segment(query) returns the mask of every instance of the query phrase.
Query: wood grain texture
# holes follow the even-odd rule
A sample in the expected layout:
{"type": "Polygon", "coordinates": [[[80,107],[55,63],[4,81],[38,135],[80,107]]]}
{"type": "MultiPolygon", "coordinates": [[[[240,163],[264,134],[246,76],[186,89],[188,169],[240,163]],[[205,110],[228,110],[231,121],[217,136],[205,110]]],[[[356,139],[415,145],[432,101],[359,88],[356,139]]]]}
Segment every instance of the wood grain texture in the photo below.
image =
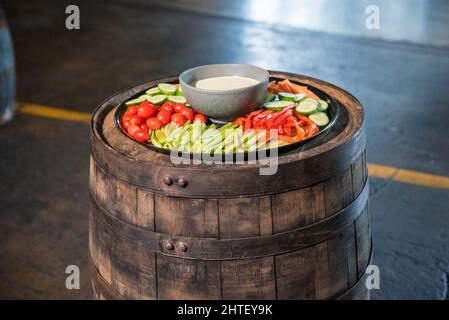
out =
{"type": "Polygon", "coordinates": [[[156,220],[156,231],[174,236],[196,237],[205,238],[217,238],[219,235],[217,200],[201,199],[191,199],[176,197],[164,196],[156,193],[155,198],[156,220]]]}
{"type": "Polygon", "coordinates": [[[158,299],[166,300],[186,299],[202,300],[209,299],[221,299],[220,276],[220,262],[216,261],[212,262],[210,261],[190,260],[170,257],[159,254],[157,256],[157,273],[158,299]]]}
{"type": "Polygon", "coordinates": [[[277,256],[275,257],[277,289],[278,300],[308,300],[316,298],[315,269],[316,269],[314,256],[315,252],[315,248],[314,246],[294,252],[277,256]]]}
{"type": "Polygon", "coordinates": [[[263,235],[246,238],[223,239],[184,237],[176,237],[148,230],[126,223],[115,217],[103,208],[92,198],[91,205],[94,212],[93,219],[95,226],[97,239],[101,240],[101,234],[113,234],[114,240],[129,246],[128,250],[138,250],[144,253],[156,252],[183,258],[206,260],[235,260],[249,258],[255,258],[280,254],[302,249],[326,240],[343,231],[357,219],[365,206],[368,198],[368,189],[366,185],[361,193],[348,207],[326,219],[317,223],[289,231],[275,234],[263,235]],[[182,242],[186,250],[180,251],[182,242]],[[171,243],[170,247],[165,246],[171,243]]]}
{"type": "Polygon", "coordinates": [[[325,200],[324,187],[323,183],[319,183],[319,184],[301,189],[284,193],[277,194],[272,196],[273,228],[275,233],[283,232],[315,223],[325,219],[325,200]]]}
{"type": "Polygon", "coordinates": [[[221,239],[243,238],[271,234],[272,230],[271,199],[267,196],[260,197],[225,199],[219,199],[220,234],[221,239]]]}
{"type": "Polygon", "coordinates": [[[324,186],[325,194],[325,208],[327,217],[331,216],[345,207],[353,200],[352,179],[352,173],[349,168],[341,173],[334,176],[327,180],[326,181],[324,186]]]}
{"type": "Polygon", "coordinates": [[[371,254],[372,250],[371,246],[372,244],[372,240],[370,223],[368,205],[367,205],[360,216],[355,222],[355,227],[357,247],[357,262],[358,278],[362,277],[368,264],[371,254]]]}
{"type": "Polygon", "coordinates": [[[114,123],[114,112],[117,105],[132,94],[158,83],[175,81],[178,77],[171,77],[147,83],[117,94],[104,102],[94,113],[91,134],[92,151],[89,186],[91,197],[91,207],[89,219],[89,247],[94,299],[326,299],[367,297],[367,292],[360,284],[371,255],[371,235],[367,202],[367,174],[363,107],[355,98],[343,90],[323,81],[303,76],[272,71],[272,76],[289,79],[311,85],[335,97],[342,108],[340,118],[332,131],[301,148],[280,155],[278,171],[273,177],[259,175],[259,164],[223,165],[186,164],[174,165],[167,155],[155,152],[133,142],[118,131],[114,123]],[[169,186],[162,182],[167,175],[175,182],[182,176],[189,183],[183,188],[174,183],[169,186]]]}
{"type": "Polygon", "coordinates": [[[357,196],[361,191],[366,181],[367,177],[366,153],[367,152],[363,152],[361,156],[358,158],[356,160],[351,166],[352,178],[353,198],[357,197],[357,196]]]}
{"type": "Polygon", "coordinates": [[[249,259],[234,261],[223,261],[221,265],[222,281],[222,299],[276,299],[276,290],[274,264],[274,257],[265,257],[267,258],[249,259]]]}
{"type": "Polygon", "coordinates": [[[95,232],[94,246],[90,249],[92,261],[106,282],[112,286],[117,292],[126,297],[136,299],[156,299],[156,276],[155,253],[143,251],[135,242],[119,240],[111,230],[110,226],[103,221],[98,220],[98,214],[91,218],[90,225],[91,230],[95,232]],[[108,274],[104,273],[103,267],[107,267],[108,274]],[[100,256],[98,252],[104,253],[100,256]],[[97,252],[96,257],[93,252],[97,252]]]}

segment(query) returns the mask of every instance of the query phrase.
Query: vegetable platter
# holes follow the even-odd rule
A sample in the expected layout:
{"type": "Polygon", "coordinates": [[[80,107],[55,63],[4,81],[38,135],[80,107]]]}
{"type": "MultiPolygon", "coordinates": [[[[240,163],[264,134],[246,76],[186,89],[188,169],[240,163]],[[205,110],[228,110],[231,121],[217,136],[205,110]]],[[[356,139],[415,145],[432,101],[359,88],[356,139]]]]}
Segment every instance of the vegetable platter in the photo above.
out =
{"type": "Polygon", "coordinates": [[[262,149],[275,148],[284,151],[299,147],[307,143],[328,131],[336,122],[339,115],[339,106],[335,99],[316,88],[284,79],[271,78],[269,84],[265,101],[254,111],[233,121],[220,125],[211,122],[207,116],[196,112],[188,103],[178,83],[162,83],[135,94],[119,105],[115,114],[115,122],[120,131],[128,137],[153,150],[166,153],[173,151],[184,154],[212,154],[247,153],[256,152],[262,149]]]}

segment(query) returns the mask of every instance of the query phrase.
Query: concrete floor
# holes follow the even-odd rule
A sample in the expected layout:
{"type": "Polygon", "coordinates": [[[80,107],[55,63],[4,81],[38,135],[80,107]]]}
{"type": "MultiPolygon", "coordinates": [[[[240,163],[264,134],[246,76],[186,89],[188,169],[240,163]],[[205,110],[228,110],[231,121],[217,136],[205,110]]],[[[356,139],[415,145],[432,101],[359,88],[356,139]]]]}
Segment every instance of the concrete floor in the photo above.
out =
{"type": "MultiPolygon", "coordinates": [[[[76,1],[81,10],[81,30],[69,31],[65,29],[65,7],[70,3],[66,1],[24,1],[2,0],[10,24],[16,49],[18,81],[18,100],[90,112],[107,96],[126,87],[201,64],[231,62],[255,64],[265,68],[306,74],[335,83],[357,96],[366,107],[369,162],[449,176],[449,144],[447,122],[449,115],[449,73],[448,18],[440,14],[447,6],[444,2],[434,1],[432,6],[422,5],[417,24],[424,25],[418,35],[405,31],[407,19],[398,19],[404,24],[394,26],[399,32],[385,31],[372,35],[344,23],[340,29],[330,31],[328,24],[313,24],[309,28],[286,18],[282,25],[245,12],[240,1],[227,1],[218,6],[205,1],[153,1],[76,1]]],[[[87,263],[87,190],[89,145],[87,124],[53,120],[18,114],[13,121],[0,128],[0,233],[3,241],[0,245],[0,298],[53,299],[57,298],[80,299],[90,297],[87,263]],[[65,266],[75,264],[81,267],[81,290],[68,291],[65,287],[65,266]]],[[[449,191],[402,184],[394,181],[371,179],[371,207],[374,244],[374,261],[381,269],[381,289],[372,292],[375,299],[448,299],[449,251],[449,191]]],[[[347,0],[343,2],[349,8],[353,8],[347,0]]],[[[398,1],[398,6],[405,5],[404,1],[398,1]]]]}

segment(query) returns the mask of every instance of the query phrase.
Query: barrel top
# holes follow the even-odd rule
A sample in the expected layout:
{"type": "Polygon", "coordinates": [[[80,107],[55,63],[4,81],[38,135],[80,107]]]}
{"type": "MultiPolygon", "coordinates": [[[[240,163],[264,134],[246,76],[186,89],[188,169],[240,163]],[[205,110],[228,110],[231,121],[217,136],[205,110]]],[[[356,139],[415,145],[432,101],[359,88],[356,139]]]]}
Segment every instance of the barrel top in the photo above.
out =
{"type": "MultiPolygon", "coordinates": [[[[346,113],[347,121],[346,125],[342,125],[332,128],[330,133],[311,142],[302,147],[283,153],[279,154],[279,164],[302,160],[326,152],[343,144],[359,133],[363,125],[364,117],[364,112],[361,103],[352,95],[346,91],[334,85],[324,81],[310,77],[283,72],[271,71],[270,76],[278,78],[284,78],[310,85],[317,88],[335,98],[343,108],[343,112],[346,113]]],[[[165,166],[180,166],[171,163],[169,155],[151,150],[137,143],[135,143],[121,133],[116,126],[114,120],[114,115],[117,107],[121,103],[137,92],[153,86],[160,82],[168,82],[176,80],[178,76],[172,76],[148,82],[122,91],[105,100],[95,111],[92,120],[92,128],[94,135],[98,140],[107,144],[110,147],[109,152],[117,152],[136,161],[148,162],[165,166]]],[[[231,167],[233,169],[244,168],[256,166],[260,166],[260,164],[239,164],[231,167]]],[[[189,169],[202,168],[202,165],[197,165],[191,164],[189,169]]],[[[230,168],[229,163],[223,166],[230,168]]],[[[340,122],[345,120],[339,119],[340,122]]]]}
{"type": "Polygon", "coordinates": [[[160,82],[170,82],[177,81],[178,75],[151,81],[120,92],[102,102],[93,114],[91,138],[93,160],[104,170],[125,181],[143,188],[175,195],[220,196],[267,194],[296,189],[322,181],[349,166],[363,151],[365,147],[364,112],[361,103],[350,93],[330,83],[311,77],[284,72],[270,71],[271,77],[296,81],[316,88],[333,97],[340,105],[340,116],[335,126],[328,132],[299,148],[280,154],[277,160],[278,171],[275,176],[267,177],[259,174],[259,169],[268,165],[262,162],[233,164],[225,163],[217,163],[211,164],[191,162],[187,164],[175,164],[168,154],[154,151],[126,137],[116,126],[114,116],[117,107],[124,101],[133,95],[155,85],[160,82]],[[197,182],[187,188],[169,188],[161,182],[167,176],[186,179],[197,182]],[[247,179],[252,181],[255,186],[251,188],[236,187],[236,182],[247,179]],[[293,169],[302,179],[287,179],[293,169]],[[225,188],[212,186],[214,184],[228,184],[225,188]]]}

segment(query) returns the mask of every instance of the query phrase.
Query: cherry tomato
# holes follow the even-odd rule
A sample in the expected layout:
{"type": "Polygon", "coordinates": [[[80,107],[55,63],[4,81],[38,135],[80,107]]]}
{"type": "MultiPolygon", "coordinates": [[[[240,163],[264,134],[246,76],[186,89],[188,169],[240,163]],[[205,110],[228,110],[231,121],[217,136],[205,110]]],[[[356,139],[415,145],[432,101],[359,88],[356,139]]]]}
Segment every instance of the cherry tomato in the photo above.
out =
{"type": "Polygon", "coordinates": [[[131,116],[131,117],[129,121],[131,124],[139,126],[143,123],[144,123],[144,119],[142,117],[135,115],[131,116]]]}
{"type": "Polygon", "coordinates": [[[194,121],[196,120],[200,120],[201,122],[206,123],[206,117],[202,114],[199,113],[194,116],[194,121]]]}
{"type": "Polygon", "coordinates": [[[122,126],[126,131],[130,125],[131,125],[129,121],[122,121],[122,126]]]}
{"type": "Polygon", "coordinates": [[[134,139],[140,142],[144,142],[148,141],[149,137],[149,134],[147,130],[140,129],[136,131],[133,137],[134,137],[134,139]]]}
{"type": "Polygon", "coordinates": [[[130,108],[129,106],[125,113],[131,115],[137,115],[137,107],[135,106],[131,106],[130,108]]]}
{"type": "Polygon", "coordinates": [[[162,122],[156,118],[150,118],[146,120],[146,125],[147,125],[149,129],[154,130],[158,129],[162,126],[162,122]]]}
{"type": "Polygon", "coordinates": [[[122,122],[128,121],[129,122],[132,116],[133,115],[127,114],[125,111],[125,113],[122,117],[122,122]]]}
{"type": "Polygon", "coordinates": [[[176,105],[175,103],[174,110],[175,112],[179,113],[185,108],[185,104],[181,103],[177,103],[176,105]]]}
{"type": "Polygon", "coordinates": [[[161,110],[166,110],[170,112],[171,113],[173,112],[173,108],[174,109],[172,104],[168,102],[167,102],[163,104],[161,108],[161,110]]]}
{"type": "Polygon", "coordinates": [[[181,112],[182,115],[186,118],[191,121],[194,119],[194,112],[193,110],[188,108],[184,108],[181,112]]]}
{"type": "Polygon", "coordinates": [[[167,111],[168,110],[161,110],[157,115],[157,119],[164,125],[168,124],[170,122],[171,118],[171,112],[167,111]]]}
{"type": "Polygon", "coordinates": [[[151,117],[154,117],[156,113],[156,108],[154,105],[147,101],[143,101],[137,108],[137,115],[145,119],[147,119],[151,117]]]}
{"type": "Polygon", "coordinates": [[[187,120],[183,115],[179,113],[176,113],[171,116],[171,121],[176,123],[179,126],[183,126],[187,120]]]}
{"type": "Polygon", "coordinates": [[[147,130],[147,132],[149,128],[148,127],[146,123],[144,123],[140,125],[140,128],[143,130],[147,130]]]}
{"type": "Polygon", "coordinates": [[[128,127],[127,131],[128,129],[128,134],[132,137],[134,137],[135,133],[140,130],[142,129],[137,125],[133,124],[132,124],[128,127]]]}

